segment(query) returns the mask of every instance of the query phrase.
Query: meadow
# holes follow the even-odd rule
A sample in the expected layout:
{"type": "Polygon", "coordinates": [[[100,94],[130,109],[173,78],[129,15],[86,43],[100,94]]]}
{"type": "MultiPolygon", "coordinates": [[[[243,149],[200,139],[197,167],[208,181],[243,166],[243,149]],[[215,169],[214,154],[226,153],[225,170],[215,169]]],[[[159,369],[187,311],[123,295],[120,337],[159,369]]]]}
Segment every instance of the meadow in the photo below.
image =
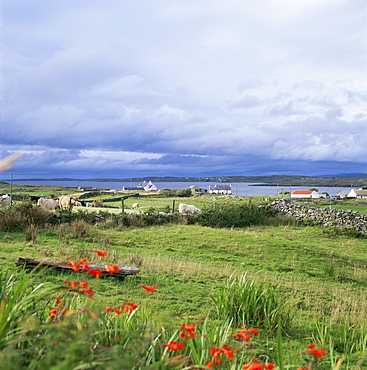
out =
{"type": "MultiPolygon", "coordinates": [[[[172,200],[193,204],[209,212],[226,204],[256,207],[264,202],[262,198],[230,197],[161,198],[157,195],[125,200],[126,212],[133,213],[128,207],[137,200],[142,207],[129,219],[136,216],[135,223],[128,226],[113,219],[90,223],[80,218],[65,224],[46,224],[10,231],[0,231],[0,256],[2,263],[0,298],[0,368],[67,369],[306,369],[367,369],[367,238],[351,236],[343,230],[298,224],[288,218],[272,217],[247,227],[204,227],[198,217],[180,217],[176,221],[162,225],[145,225],[138,216],[146,213],[167,211],[172,205],[172,200]],[[61,261],[78,261],[84,258],[88,263],[139,267],[139,274],[120,280],[112,276],[97,279],[85,272],[59,272],[42,269],[30,274],[14,266],[19,257],[61,261]],[[103,258],[94,251],[108,252],[103,258]],[[152,288],[147,293],[141,286],[152,288]]],[[[72,193],[75,189],[49,189],[28,192],[33,194],[56,195],[60,192],[72,193]]],[[[91,212],[98,214],[109,210],[74,209],[73,213],[91,212]]]]}

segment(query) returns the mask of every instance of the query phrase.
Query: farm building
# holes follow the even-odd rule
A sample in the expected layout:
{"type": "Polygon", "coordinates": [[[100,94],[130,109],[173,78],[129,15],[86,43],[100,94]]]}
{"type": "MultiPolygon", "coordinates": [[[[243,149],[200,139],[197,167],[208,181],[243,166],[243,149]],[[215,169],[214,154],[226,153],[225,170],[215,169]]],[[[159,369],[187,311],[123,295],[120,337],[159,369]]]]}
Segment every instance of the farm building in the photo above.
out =
{"type": "Polygon", "coordinates": [[[200,188],[200,187],[196,185],[193,185],[188,188],[190,189],[192,193],[206,193],[207,191],[206,189],[200,188]]]}
{"type": "Polygon", "coordinates": [[[367,198],[367,190],[365,189],[361,189],[362,188],[358,189],[353,189],[348,193],[347,197],[351,197],[356,198],[360,197],[361,198],[367,198]]]}
{"type": "Polygon", "coordinates": [[[158,190],[156,186],[150,181],[142,181],[138,186],[134,187],[124,186],[122,187],[122,191],[129,190],[139,190],[150,191],[154,191],[158,190]]]}
{"type": "Polygon", "coordinates": [[[231,185],[210,185],[209,188],[209,193],[226,194],[232,194],[231,187],[231,185]]]}
{"type": "Polygon", "coordinates": [[[336,195],[336,197],[343,198],[345,198],[347,196],[343,190],[340,190],[336,195]]]}
{"type": "Polygon", "coordinates": [[[314,198],[318,198],[319,196],[319,194],[314,190],[296,190],[291,193],[291,198],[310,198],[308,199],[314,198]]]}

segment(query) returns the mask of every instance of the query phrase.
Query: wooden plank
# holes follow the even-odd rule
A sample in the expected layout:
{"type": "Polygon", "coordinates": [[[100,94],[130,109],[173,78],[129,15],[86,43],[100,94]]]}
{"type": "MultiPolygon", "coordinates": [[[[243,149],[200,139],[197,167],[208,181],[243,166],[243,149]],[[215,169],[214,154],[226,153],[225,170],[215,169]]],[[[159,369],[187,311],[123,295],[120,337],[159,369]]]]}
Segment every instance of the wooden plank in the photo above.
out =
{"type": "MultiPolygon", "coordinates": [[[[76,272],[73,269],[67,262],[60,262],[48,261],[37,259],[19,258],[16,264],[18,266],[24,266],[28,269],[32,269],[40,265],[40,266],[44,267],[48,267],[54,270],[63,271],[70,271],[74,273],[80,273],[78,272],[87,273],[87,271],[80,270],[76,272]]],[[[118,272],[110,274],[105,269],[105,265],[92,264],[87,263],[91,270],[96,270],[101,272],[103,277],[110,276],[117,277],[123,279],[128,275],[138,275],[139,269],[135,267],[127,266],[118,266],[119,270],[118,272]]]]}

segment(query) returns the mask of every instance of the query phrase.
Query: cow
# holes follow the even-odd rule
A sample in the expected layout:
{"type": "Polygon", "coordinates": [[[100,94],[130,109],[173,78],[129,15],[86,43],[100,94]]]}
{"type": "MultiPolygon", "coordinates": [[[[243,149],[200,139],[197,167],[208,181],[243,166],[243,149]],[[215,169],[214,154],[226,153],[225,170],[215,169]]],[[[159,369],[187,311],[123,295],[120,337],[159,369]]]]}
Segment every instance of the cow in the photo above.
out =
{"type": "Polygon", "coordinates": [[[179,213],[184,213],[191,212],[193,214],[197,214],[202,212],[202,211],[193,205],[183,204],[185,203],[180,203],[179,206],[179,213]]]}
{"type": "Polygon", "coordinates": [[[59,205],[60,209],[69,209],[71,212],[76,200],[76,198],[75,197],[71,197],[63,195],[59,197],[59,205]]]}
{"type": "Polygon", "coordinates": [[[98,200],[93,200],[92,205],[93,203],[93,207],[101,207],[101,206],[103,202],[104,201],[100,199],[98,200]]]}
{"type": "Polygon", "coordinates": [[[56,209],[57,206],[58,208],[59,202],[58,200],[44,198],[42,197],[38,199],[37,204],[39,206],[43,209],[52,211],[56,209]]]}
{"type": "Polygon", "coordinates": [[[7,194],[0,196],[0,208],[3,208],[11,205],[11,197],[7,194]]]}
{"type": "Polygon", "coordinates": [[[139,207],[139,203],[134,203],[131,207],[131,209],[138,209],[139,207]]]}
{"type": "Polygon", "coordinates": [[[91,202],[86,202],[86,207],[92,207],[93,205],[93,203],[91,202]]]}
{"type": "Polygon", "coordinates": [[[79,201],[75,201],[75,204],[73,205],[78,206],[82,206],[82,203],[79,201]]]}

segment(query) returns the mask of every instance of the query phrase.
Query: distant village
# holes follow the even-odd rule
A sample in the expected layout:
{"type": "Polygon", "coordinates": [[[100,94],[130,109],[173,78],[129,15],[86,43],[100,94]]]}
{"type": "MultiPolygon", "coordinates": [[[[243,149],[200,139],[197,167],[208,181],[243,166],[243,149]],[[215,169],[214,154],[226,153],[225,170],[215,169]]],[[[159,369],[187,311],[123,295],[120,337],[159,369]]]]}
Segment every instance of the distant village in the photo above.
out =
{"type": "MultiPolygon", "coordinates": [[[[220,184],[222,185],[209,185],[208,189],[202,188],[196,185],[189,186],[188,188],[194,193],[203,194],[203,193],[224,194],[232,194],[232,189],[231,185],[220,184]]],[[[307,199],[323,199],[330,198],[330,195],[325,193],[320,193],[316,190],[311,189],[309,190],[295,190],[290,193],[290,198],[307,199]]],[[[350,198],[367,198],[367,189],[359,188],[357,189],[352,189],[347,193],[341,190],[331,197],[335,199],[350,198]]],[[[156,185],[150,181],[142,181],[139,185],[135,186],[123,186],[121,190],[124,191],[157,191],[158,189],[156,185]]],[[[90,187],[79,187],[78,190],[85,191],[93,189],[90,187]]],[[[287,196],[289,193],[287,191],[287,196]]]]}

